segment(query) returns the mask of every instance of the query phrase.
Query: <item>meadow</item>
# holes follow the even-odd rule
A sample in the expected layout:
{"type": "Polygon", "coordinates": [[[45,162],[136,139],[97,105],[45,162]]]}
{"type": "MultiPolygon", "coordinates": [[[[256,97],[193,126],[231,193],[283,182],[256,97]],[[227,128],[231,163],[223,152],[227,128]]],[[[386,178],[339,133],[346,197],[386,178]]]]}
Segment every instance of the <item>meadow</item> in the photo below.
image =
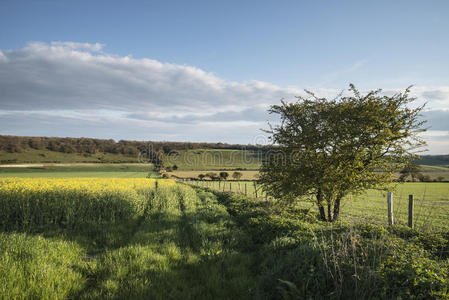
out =
{"type": "MultiPolygon", "coordinates": [[[[445,182],[432,182],[428,183],[414,182],[394,183],[390,188],[393,193],[395,223],[404,225],[407,224],[408,216],[408,199],[410,194],[414,195],[414,214],[415,228],[427,231],[449,229],[449,183],[445,182]]],[[[375,190],[369,190],[359,195],[349,195],[343,200],[341,216],[348,221],[359,223],[387,224],[387,191],[375,190]]],[[[257,198],[266,199],[265,194],[260,187],[252,181],[205,181],[189,181],[192,185],[204,187],[223,192],[230,192],[245,195],[245,190],[248,197],[256,197],[255,191],[257,188],[257,198]]],[[[316,210],[314,199],[305,198],[296,205],[303,209],[314,211],[316,210]]],[[[276,202],[272,198],[270,201],[276,202]]]]}

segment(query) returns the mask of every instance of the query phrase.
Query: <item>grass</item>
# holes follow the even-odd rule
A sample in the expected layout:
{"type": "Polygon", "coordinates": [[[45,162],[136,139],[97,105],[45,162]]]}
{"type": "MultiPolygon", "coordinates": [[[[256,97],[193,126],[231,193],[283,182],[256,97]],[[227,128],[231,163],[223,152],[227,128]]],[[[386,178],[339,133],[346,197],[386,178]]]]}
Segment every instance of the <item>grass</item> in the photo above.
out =
{"type": "MultiPolygon", "coordinates": [[[[398,184],[393,194],[393,207],[395,222],[398,224],[407,224],[408,216],[408,199],[410,194],[414,195],[414,212],[415,228],[428,231],[432,229],[449,229],[449,183],[404,183],[398,184]]],[[[370,223],[383,224],[387,223],[387,196],[385,192],[373,190],[369,190],[364,195],[347,197],[342,206],[343,216],[350,220],[356,220],[370,223]]]]}
{"type": "Polygon", "coordinates": [[[234,150],[212,149],[196,149],[194,150],[182,150],[174,151],[169,154],[165,154],[163,158],[164,164],[166,166],[171,166],[176,165],[179,170],[230,170],[237,169],[256,170],[260,167],[263,156],[261,152],[258,152],[246,150],[234,150]]]}
{"type": "Polygon", "coordinates": [[[317,221],[312,212],[297,207],[283,208],[270,201],[180,184],[169,181],[148,179],[104,179],[0,179],[1,202],[0,251],[0,296],[5,299],[41,298],[48,299],[308,299],[444,299],[449,297],[449,232],[426,234],[400,226],[386,227],[363,223],[355,226],[344,223],[328,224],[317,221]],[[87,208],[87,213],[77,214],[87,208]]]}
{"type": "Polygon", "coordinates": [[[154,170],[154,166],[151,164],[78,164],[39,164],[34,166],[16,167],[0,167],[0,177],[18,177],[41,178],[76,178],[80,177],[103,178],[144,178],[148,176],[152,177],[156,177],[159,175],[154,170]]]}
{"type": "Polygon", "coordinates": [[[17,153],[11,153],[4,151],[0,151],[0,164],[36,163],[136,163],[140,162],[138,157],[131,156],[127,156],[120,154],[101,153],[91,154],[86,153],[82,154],[78,153],[65,153],[47,150],[38,150],[32,149],[17,153]]]}
{"type": "MultiPolygon", "coordinates": [[[[449,183],[444,182],[440,183],[428,183],[409,182],[405,183],[398,183],[393,193],[394,201],[394,213],[397,224],[407,224],[408,216],[408,198],[410,194],[414,194],[414,211],[415,227],[422,230],[439,229],[449,229],[449,183]]],[[[349,196],[344,199],[341,210],[341,216],[349,221],[354,221],[360,223],[365,222],[377,224],[387,224],[387,196],[385,191],[370,190],[363,194],[358,196],[349,196]]],[[[245,184],[248,197],[255,197],[255,187],[258,188],[258,197],[262,199],[265,198],[265,194],[252,181],[230,181],[226,182],[210,181],[193,181],[191,184],[209,188],[219,191],[229,191],[241,194],[245,194],[245,184]]],[[[307,209],[316,210],[313,200],[300,202],[299,207],[307,209]]]]}

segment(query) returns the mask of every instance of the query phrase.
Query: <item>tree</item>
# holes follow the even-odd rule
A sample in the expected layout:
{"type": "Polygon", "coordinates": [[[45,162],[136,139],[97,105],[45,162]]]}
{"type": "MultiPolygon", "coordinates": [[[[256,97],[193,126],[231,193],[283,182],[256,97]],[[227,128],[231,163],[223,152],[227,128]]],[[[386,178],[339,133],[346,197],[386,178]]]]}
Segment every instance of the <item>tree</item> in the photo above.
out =
{"type": "Polygon", "coordinates": [[[198,177],[201,181],[202,180],[207,176],[204,174],[199,174],[198,177]]]}
{"type": "Polygon", "coordinates": [[[233,172],[232,177],[234,178],[232,179],[238,180],[244,175],[240,172],[233,172]]]}
{"type": "Polygon", "coordinates": [[[220,179],[225,180],[228,178],[229,174],[230,173],[224,172],[220,172],[219,175],[220,179]]]}
{"type": "Polygon", "coordinates": [[[410,163],[405,165],[403,169],[400,172],[399,181],[403,182],[409,177],[407,176],[411,176],[413,182],[414,180],[415,182],[415,178],[419,178],[421,169],[420,166],[412,162],[410,163]]]}
{"type": "Polygon", "coordinates": [[[216,173],[214,172],[209,172],[205,175],[208,177],[212,180],[216,180],[218,177],[216,173]]]}
{"type": "Polygon", "coordinates": [[[423,107],[410,108],[409,104],[415,99],[409,97],[409,88],[402,92],[389,97],[380,94],[381,90],[376,90],[363,95],[351,84],[349,90],[351,94],[347,96],[340,95],[333,99],[320,98],[307,90],[308,97],[297,97],[297,103],[288,103],[282,100],[280,105],[273,105],[268,112],[279,115],[280,123],[266,131],[276,147],[268,154],[261,167],[259,181],[266,192],[275,198],[286,201],[296,201],[310,195],[318,207],[321,220],[334,221],[339,218],[341,201],[347,194],[357,194],[368,188],[380,188],[392,181],[393,173],[401,169],[408,161],[417,157],[416,149],[426,144],[419,136],[424,122],[417,119],[423,107]],[[327,217],[325,209],[327,205],[327,217]]]}

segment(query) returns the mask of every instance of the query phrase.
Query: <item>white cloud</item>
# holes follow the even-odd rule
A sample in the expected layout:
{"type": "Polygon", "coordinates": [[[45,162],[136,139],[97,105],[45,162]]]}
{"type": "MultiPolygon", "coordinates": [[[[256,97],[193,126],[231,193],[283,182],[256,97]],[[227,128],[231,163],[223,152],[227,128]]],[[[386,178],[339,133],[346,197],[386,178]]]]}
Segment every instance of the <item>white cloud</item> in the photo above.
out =
{"type": "MultiPolygon", "coordinates": [[[[250,144],[260,133],[259,128],[266,128],[266,120],[273,117],[265,113],[269,105],[278,103],[281,98],[294,102],[296,95],[305,95],[298,87],[282,87],[266,82],[257,81],[239,82],[225,80],[212,73],[191,66],[166,63],[146,58],[136,59],[130,56],[119,56],[104,52],[104,45],[99,43],[54,42],[48,43],[34,42],[19,50],[0,50],[0,127],[3,133],[28,135],[93,136],[105,138],[216,141],[250,144]]],[[[423,102],[427,99],[429,110],[425,115],[435,130],[449,130],[449,124],[444,120],[448,116],[449,98],[449,87],[430,87],[416,86],[411,92],[423,102]]],[[[319,96],[332,98],[338,94],[339,90],[322,87],[311,90],[319,96]]],[[[363,67],[362,61],[355,64],[353,68],[363,67]]],[[[390,93],[401,91],[397,89],[384,91],[390,93]]]]}

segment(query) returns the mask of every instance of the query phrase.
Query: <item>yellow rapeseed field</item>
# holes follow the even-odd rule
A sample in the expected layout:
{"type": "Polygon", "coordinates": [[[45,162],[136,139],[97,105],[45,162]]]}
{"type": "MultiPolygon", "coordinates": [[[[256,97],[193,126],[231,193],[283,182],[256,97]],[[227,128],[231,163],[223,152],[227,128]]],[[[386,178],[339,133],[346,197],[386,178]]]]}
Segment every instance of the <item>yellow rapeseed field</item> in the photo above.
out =
{"type": "Polygon", "coordinates": [[[56,225],[66,227],[74,227],[97,223],[109,223],[136,217],[143,214],[145,210],[153,201],[157,185],[158,191],[171,190],[176,186],[176,182],[172,180],[107,178],[5,178],[0,180],[0,228],[11,230],[22,229],[28,229],[38,226],[56,225]]]}

